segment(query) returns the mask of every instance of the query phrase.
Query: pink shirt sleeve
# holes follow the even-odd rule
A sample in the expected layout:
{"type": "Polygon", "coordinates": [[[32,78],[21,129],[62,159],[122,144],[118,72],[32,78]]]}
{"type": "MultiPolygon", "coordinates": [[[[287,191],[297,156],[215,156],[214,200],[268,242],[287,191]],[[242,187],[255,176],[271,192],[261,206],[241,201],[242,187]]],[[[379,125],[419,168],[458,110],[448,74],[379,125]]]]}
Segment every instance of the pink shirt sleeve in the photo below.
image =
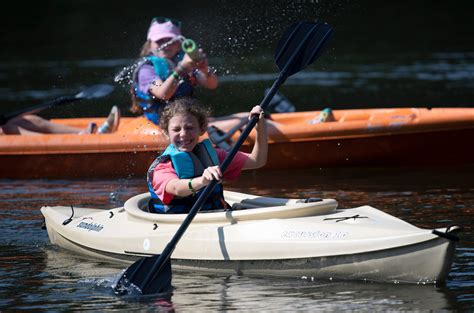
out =
{"type": "Polygon", "coordinates": [[[156,167],[153,172],[152,182],[152,186],[155,192],[164,204],[168,204],[173,199],[173,195],[166,192],[165,189],[166,186],[169,181],[178,178],[177,174],[172,165],[172,161],[168,161],[163,163],[159,163],[156,167]]]}
{"type": "MultiPolygon", "coordinates": [[[[238,151],[234,158],[227,169],[223,175],[224,180],[230,181],[234,181],[238,179],[240,176],[243,167],[249,156],[249,154],[239,151],[238,151]]],[[[216,149],[220,164],[222,164],[225,158],[228,154],[225,150],[221,149],[216,149]]]]}
{"type": "MultiPolygon", "coordinates": [[[[168,204],[175,197],[171,194],[167,193],[165,189],[168,182],[174,179],[177,179],[178,177],[176,172],[172,165],[172,161],[168,161],[163,163],[159,163],[156,167],[153,172],[152,179],[152,186],[154,191],[164,204],[168,204]]],[[[224,180],[233,181],[239,178],[243,167],[245,163],[249,156],[247,153],[242,152],[238,151],[234,158],[225,172],[223,176],[224,180]]],[[[225,158],[229,154],[224,150],[220,149],[216,149],[220,164],[222,164],[225,158]]]]}

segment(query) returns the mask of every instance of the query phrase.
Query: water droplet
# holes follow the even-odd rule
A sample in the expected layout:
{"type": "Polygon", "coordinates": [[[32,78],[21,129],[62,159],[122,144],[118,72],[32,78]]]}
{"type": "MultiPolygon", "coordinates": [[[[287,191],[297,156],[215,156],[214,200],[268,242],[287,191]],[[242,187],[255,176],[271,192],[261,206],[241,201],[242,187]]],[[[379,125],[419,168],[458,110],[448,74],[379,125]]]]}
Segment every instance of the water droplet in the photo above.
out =
{"type": "Polygon", "coordinates": [[[109,195],[109,200],[112,201],[116,201],[117,199],[117,193],[113,192],[112,191],[109,195]]]}

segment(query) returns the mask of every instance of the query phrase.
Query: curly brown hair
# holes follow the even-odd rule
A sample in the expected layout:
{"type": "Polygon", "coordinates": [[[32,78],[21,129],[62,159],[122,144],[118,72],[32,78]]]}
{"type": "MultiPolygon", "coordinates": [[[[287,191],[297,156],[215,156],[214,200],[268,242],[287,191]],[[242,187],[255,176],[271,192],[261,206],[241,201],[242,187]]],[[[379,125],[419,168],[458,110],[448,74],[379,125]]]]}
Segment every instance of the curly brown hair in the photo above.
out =
{"type": "Polygon", "coordinates": [[[181,114],[190,114],[194,116],[197,120],[199,124],[200,130],[206,130],[208,123],[208,116],[210,116],[210,109],[207,107],[202,105],[197,99],[188,97],[183,97],[177,99],[166,105],[161,113],[159,124],[160,128],[168,135],[168,127],[170,119],[176,115],[181,114]]]}

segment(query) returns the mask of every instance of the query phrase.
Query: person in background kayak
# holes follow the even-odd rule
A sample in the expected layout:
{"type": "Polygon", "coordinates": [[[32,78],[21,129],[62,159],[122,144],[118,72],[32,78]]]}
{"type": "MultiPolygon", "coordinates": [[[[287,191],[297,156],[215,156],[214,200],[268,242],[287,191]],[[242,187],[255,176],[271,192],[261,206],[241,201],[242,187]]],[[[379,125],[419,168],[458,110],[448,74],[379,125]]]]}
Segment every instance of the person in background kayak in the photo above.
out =
{"type": "MultiPolygon", "coordinates": [[[[268,147],[267,129],[266,120],[263,116],[263,109],[259,106],[253,107],[248,116],[259,115],[260,119],[256,127],[257,135],[251,154],[238,151],[225,173],[221,173],[219,166],[229,153],[219,148],[214,149],[207,138],[199,143],[200,136],[204,134],[207,126],[209,113],[207,109],[199,104],[197,100],[189,98],[181,98],[172,102],[163,109],[160,121],[160,126],[168,137],[170,142],[166,150],[153,162],[148,171],[147,178],[148,187],[151,194],[151,200],[149,206],[150,212],[161,213],[187,213],[199,196],[202,191],[213,179],[222,180],[234,180],[238,178],[242,170],[259,168],[266,164],[268,147]]],[[[228,205],[224,202],[222,185],[218,184],[201,210],[217,210],[226,209],[228,205]]]]}
{"type": "Polygon", "coordinates": [[[189,97],[193,95],[193,90],[197,85],[209,89],[215,89],[218,85],[218,79],[214,71],[209,68],[207,55],[200,49],[198,58],[193,60],[190,56],[182,51],[181,45],[184,38],[181,33],[181,23],[175,19],[165,18],[153,18],[147,33],[147,40],[143,46],[140,55],[142,59],[133,74],[132,99],[131,111],[136,114],[143,114],[152,122],[159,125],[160,113],[167,103],[177,98],[185,96],[189,97]]]}
{"type": "MultiPolygon", "coordinates": [[[[192,97],[194,89],[199,86],[209,89],[215,89],[218,85],[218,79],[215,71],[209,67],[207,55],[199,48],[200,59],[194,60],[182,50],[182,41],[186,39],[181,32],[181,22],[171,18],[159,17],[152,20],[147,33],[147,40],[142,47],[140,54],[141,61],[136,62],[137,66],[132,75],[132,104],[130,109],[132,113],[143,115],[154,124],[159,125],[160,113],[169,102],[182,96],[192,97]]],[[[221,141],[217,145],[229,150],[232,144],[231,140],[220,141],[219,138],[232,129],[242,128],[247,120],[247,112],[241,112],[225,116],[208,118],[209,124],[208,132],[212,142],[221,141]]],[[[272,121],[268,121],[270,127],[274,127],[272,121]]],[[[121,80],[121,73],[115,78],[121,80]]]]}
{"type": "Polygon", "coordinates": [[[97,133],[102,134],[114,132],[118,127],[120,119],[120,112],[117,106],[113,106],[107,118],[102,125],[98,128],[95,123],[89,123],[87,127],[83,129],[62,124],[52,122],[39,116],[30,114],[17,116],[8,121],[3,125],[0,125],[0,135],[4,134],[8,135],[12,134],[21,135],[59,134],[90,134],[97,133]]]}

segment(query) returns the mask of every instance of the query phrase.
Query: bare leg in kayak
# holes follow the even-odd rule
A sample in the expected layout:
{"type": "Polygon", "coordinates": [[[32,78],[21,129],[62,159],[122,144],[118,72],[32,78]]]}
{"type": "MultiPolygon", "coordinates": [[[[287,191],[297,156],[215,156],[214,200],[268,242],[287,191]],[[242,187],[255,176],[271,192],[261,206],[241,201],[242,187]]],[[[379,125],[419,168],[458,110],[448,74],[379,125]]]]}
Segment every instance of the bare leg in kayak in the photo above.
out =
{"type": "Polygon", "coordinates": [[[43,134],[90,134],[98,132],[99,133],[109,133],[115,131],[118,126],[120,118],[120,112],[116,106],[114,106],[111,111],[106,121],[102,124],[98,130],[96,123],[91,123],[84,129],[79,128],[57,123],[53,123],[48,120],[35,115],[25,115],[16,117],[10,120],[4,125],[1,126],[0,134],[40,135],[43,134]]]}
{"type": "Polygon", "coordinates": [[[35,115],[24,115],[12,119],[2,126],[4,134],[36,135],[45,134],[57,133],[68,134],[73,134],[88,133],[88,129],[82,129],[66,125],[54,123],[35,115]]]}

